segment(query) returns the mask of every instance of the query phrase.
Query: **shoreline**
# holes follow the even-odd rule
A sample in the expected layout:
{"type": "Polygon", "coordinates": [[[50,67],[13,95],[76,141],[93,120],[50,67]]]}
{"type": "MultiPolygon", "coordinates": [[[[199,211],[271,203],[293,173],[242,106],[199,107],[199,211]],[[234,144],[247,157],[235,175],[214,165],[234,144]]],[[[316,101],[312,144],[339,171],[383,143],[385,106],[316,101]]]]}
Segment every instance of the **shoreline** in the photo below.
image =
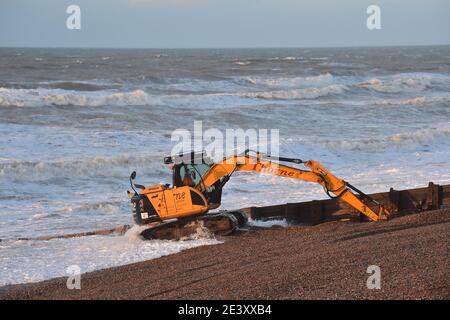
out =
{"type": "Polygon", "coordinates": [[[204,246],[184,250],[178,253],[151,260],[95,271],[81,275],[81,290],[69,290],[66,286],[67,277],[53,279],[35,283],[0,286],[0,299],[450,299],[447,260],[449,243],[447,232],[450,225],[450,208],[397,217],[387,222],[369,223],[347,222],[329,222],[310,227],[296,226],[254,230],[227,237],[224,243],[213,246],[204,246]],[[365,286],[368,276],[366,272],[369,265],[378,265],[382,273],[381,290],[370,290],[365,286]]]}

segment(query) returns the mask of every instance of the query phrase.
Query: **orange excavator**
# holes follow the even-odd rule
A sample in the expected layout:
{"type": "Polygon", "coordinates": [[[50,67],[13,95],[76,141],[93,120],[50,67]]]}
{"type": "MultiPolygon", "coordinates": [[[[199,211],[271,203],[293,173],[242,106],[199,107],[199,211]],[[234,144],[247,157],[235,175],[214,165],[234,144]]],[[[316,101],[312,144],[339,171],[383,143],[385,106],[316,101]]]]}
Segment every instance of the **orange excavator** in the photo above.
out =
{"type": "Polygon", "coordinates": [[[193,152],[165,157],[163,162],[171,167],[173,175],[173,186],[160,184],[146,187],[135,183],[136,171],[130,175],[130,183],[134,193],[128,192],[133,208],[133,214],[136,224],[149,226],[141,233],[144,238],[155,238],[166,239],[181,238],[201,228],[216,234],[229,234],[247,221],[245,215],[239,211],[229,211],[209,212],[221,205],[222,189],[236,171],[256,172],[321,184],[328,195],[333,198],[338,197],[373,221],[388,219],[390,212],[379,203],[349,183],[335,176],[316,161],[312,160],[305,161],[295,158],[275,157],[257,152],[246,150],[243,154],[227,157],[218,162],[214,162],[202,152],[197,153],[193,152]],[[303,164],[308,170],[304,170],[281,163],[303,164]]]}

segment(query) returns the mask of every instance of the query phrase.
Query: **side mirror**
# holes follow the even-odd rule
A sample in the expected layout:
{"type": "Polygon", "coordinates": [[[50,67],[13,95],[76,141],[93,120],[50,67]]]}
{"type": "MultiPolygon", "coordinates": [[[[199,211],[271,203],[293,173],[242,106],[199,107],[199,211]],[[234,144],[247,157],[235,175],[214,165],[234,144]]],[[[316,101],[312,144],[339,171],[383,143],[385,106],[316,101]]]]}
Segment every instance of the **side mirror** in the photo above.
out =
{"type": "Polygon", "coordinates": [[[136,196],[138,194],[136,190],[132,181],[136,178],[136,171],[133,171],[130,176],[130,185],[133,190],[135,193],[136,196]]]}

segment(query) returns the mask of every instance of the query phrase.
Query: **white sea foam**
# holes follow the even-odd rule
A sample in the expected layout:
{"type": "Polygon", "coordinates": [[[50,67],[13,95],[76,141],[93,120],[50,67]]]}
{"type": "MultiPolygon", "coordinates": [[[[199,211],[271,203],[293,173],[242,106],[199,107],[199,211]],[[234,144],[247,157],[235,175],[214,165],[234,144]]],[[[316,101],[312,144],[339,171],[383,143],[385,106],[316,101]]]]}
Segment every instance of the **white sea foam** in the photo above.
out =
{"type": "Polygon", "coordinates": [[[130,167],[146,172],[152,172],[155,174],[164,172],[164,167],[149,155],[135,156],[124,154],[112,156],[99,156],[74,160],[66,159],[43,161],[35,161],[17,160],[0,163],[0,179],[11,179],[17,181],[25,180],[26,181],[34,181],[45,180],[53,178],[87,177],[98,176],[127,176],[130,167]]]}
{"type": "Polygon", "coordinates": [[[228,80],[229,79],[214,80],[214,81],[202,79],[179,79],[171,83],[163,84],[156,87],[160,88],[166,91],[170,91],[174,90],[178,91],[197,92],[201,93],[218,92],[232,92],[239,91],[243,87],[238,83],[234,82],[232,79],[228,80]]]}
{"type": "Polygon", "coordinates": [[[443,127],[439,128],[430,128],[422,129],[410,132],[399,133],[377,138],[347,139],[338,139],[334,140],[322,139],[317,139],[320,143],[333,150],[352,150],[369,151],[398,148],[414,148],[420,145],[433,143],[435,141],[439,139],[446,139],[450,138],[450,127],[443,127]]]}
{"type": "Polygon", "coordinates": [[[405,106],[403,105],[410,106],[422,106],[429,105],[437,103],[443,103],[450,104],[450,96],[418,96],[418,97],[403,99],[388,99],[378,100],[374,102],[375,105],[384,106],[405,106]]]}
{"type": "Polygon", "coordinates": [[[282,61],[293,61],[304,60],[305,58],[301,56],[293,56],[279,57],[277,56],[275,57],[267,59],[270,61],[277,61],[281,60],[282,61]]]}
{"type": "Polygon", "coordinates": [[[251,61],[235,61],[234,63],[238,65],[245,65],[243,66],[247,65],[250,65],[251,63],[251,61]]]}
{"type": "Polygon", "coordinates": [[[136,90],[128,92],[102,91],[86,92],[58,89],[46,89],[42,88],[34,89],[18,89],[0,88],[0,106],[30,107],[43,106],[68,106],[95,107],[109,105],[115,106],[144,105],[154,104],[158,101],[154,98],[142,90],[136,90]]]}
{"type": "MultiPolygon", "coordinates": [[[[55,212],[66,213],[64,214],[75,212],[96,212],[112,214],[121,214],[121,206],[120,208],[121,201],[106,201],[102,202],[88,202],[75,206],[76,205],[70,206],[65,206],[55,212]]],[[[37,217],[33,216],[33,218],[46,218],[50,216],[49,214],[42,213],[35,216],[37,217]]]]}
{"type": "Polygon", "coordinates": [[[382,93],[418,92],[423,91],[430,88],[434,85],[450,85],[450,77],[438,74],[418,73],[398,74],[386,77],[374,78],[358,83],[359,87],[368,89],[382,93]]]}
{"type": "Polygon", "coordinates": [[[291,99],[314,99],[325,96],[329,95],[338,94],[342,94],[346,90],[346,86],[342,85],[330,85],[330,86],[315,88],[317,87],[305,88],[301,89],[281,90],[275,91],[253,92],[249,92],[241,95],[246,97],[250,97],[262,99],[267,99],[271,100],[276,99],[290,100],[291,99]]]}
{"type": "Polygon", "coordinates": [[[245,80],[252,84],[265,86],[272,88],[293,88],[304,87],[321,86],[325,86],[329,85],[333,83],[333,76],[329,73],[319,75],[315,76],[297,77],[279,77],[275,78],[261,77],[246,77],[245,80]]]}
{"type": "Polygon", "coordinates": [[[359,63],[347,63],[343,62],[328,61],[318,64],[321,66],[336,68],[348,68],[353,69],[358,68],[356,69],[368,67],[366,65],[359,63]]]}
{"type": "Polygon", "coordinates": [[[330,85],[322,87],[308,87],[296,89],[275,90],[253,91],[248,90],[231,92],[210,93],[196,94],[177,94],[165,96],[160,100],[166,105],[171,106],[189,107],[188,108],[196,107],[196,109],[203,108],[209,108],[214,109],[218,108],[242,106],[248,105],[250,106],[275,103],[278,100],[288,101],[289,100],[311,100],[330,95],[336,95],[343,94],[348,87],[344,85],[330,85]]]}
{"type": "Polygon", "coordinates": [[[247,223],[247,225],[255,227],[270,228],[276,226],[286,227],[289,226],[289,225],[286,219],[271,219],[269,220],[249,220],[247,223]]]}
{"type": "Polygon", "coordinates": [[[196,240],[182,241],[148,240],[141,240],[138,235],[140,230],[133,228],[123,236],[94,236],[66,239],[55,239],[47,241],[14,241],[0,242],[0,249],[3,253],[0,257],[0,268],[1,272],[0,285],[34,282],[56,277],[67,276],[66,270],[69,265],[78,265],[83,273],[115,266],[124,265],[157,258],[179,252],[183,250],[200,246],[220,244],[218,240],[207,238],[197,238],[196,240]]]}

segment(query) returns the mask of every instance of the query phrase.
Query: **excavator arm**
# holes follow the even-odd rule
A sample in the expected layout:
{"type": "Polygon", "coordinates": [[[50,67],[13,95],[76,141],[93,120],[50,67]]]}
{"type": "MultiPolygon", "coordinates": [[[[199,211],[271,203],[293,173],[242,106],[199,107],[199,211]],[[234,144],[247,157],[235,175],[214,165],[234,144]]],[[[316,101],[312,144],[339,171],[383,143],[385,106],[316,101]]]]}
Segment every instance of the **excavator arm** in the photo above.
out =
{"type": "Polygon", "coordinates": [[[214,163],[206,173],[202,177],[196,188],[202,192],[213,185],[218,181],[222,181],[222,187],[234,172],[239,171],[258,172],[310,182],[317,183],[323,186],[326,193],[331,197],[338,197],[366,216],[373,221],[377,221],[381,219],[388,219],[390,212],[376,201],[353,186],[331,173],[318,162],[313,160],[303,161],[299,159],[280,157],[275,158],[280,162],[289,162],[306,166],[310,170],[304,170],[270,161],[271,156],[258,153],[255,156],[249,155],[249,149],[244,154],[225,158],[220,162],[214,163]],[[378,207],[378,213],[374,212],[369,206],[369,202],[378,207]]]}

